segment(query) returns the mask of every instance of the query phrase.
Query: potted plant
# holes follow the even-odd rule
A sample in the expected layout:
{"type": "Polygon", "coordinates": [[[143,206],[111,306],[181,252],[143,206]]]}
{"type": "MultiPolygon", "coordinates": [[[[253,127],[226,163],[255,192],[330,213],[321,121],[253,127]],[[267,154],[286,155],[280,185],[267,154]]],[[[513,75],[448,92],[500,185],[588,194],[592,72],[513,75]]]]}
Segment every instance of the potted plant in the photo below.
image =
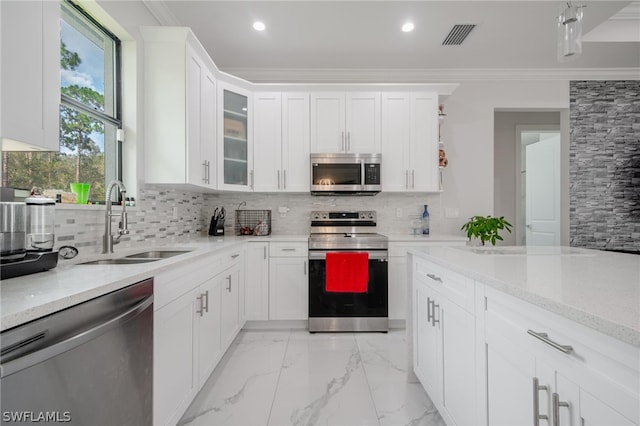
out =
{"type": "Polygon", "coordinates": [[[490,241],[492,245],[496,245],[496,240],[504,240],[499,234],[499,231],[506,229],[510,234],[512,225],[502,217],[494,217],[490,216],[474,216],[460,228],[464,230],[470,241],[472,237],[480,239],[483,246],[484,246],[486,241],[490,241]]]}

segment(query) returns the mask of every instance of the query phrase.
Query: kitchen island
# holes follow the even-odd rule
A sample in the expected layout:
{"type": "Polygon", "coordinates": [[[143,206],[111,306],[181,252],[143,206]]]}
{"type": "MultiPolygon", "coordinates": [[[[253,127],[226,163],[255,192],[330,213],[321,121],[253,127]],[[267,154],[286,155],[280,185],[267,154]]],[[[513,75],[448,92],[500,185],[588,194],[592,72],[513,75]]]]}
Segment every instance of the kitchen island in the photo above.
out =
{"type": "Polygon", "coordinates": [[[408,337],[413,349],[409,351],[414,371],[446,422],[461,424],[536,424],[534,417],[547,416],[560,424],[579,424],[580,419],[593,424],[640,424],[640,256],[566,247],[419,247],[410,251],[408,271],[412,285],[408,307],[412,319],[408,324],[408,337]]]}

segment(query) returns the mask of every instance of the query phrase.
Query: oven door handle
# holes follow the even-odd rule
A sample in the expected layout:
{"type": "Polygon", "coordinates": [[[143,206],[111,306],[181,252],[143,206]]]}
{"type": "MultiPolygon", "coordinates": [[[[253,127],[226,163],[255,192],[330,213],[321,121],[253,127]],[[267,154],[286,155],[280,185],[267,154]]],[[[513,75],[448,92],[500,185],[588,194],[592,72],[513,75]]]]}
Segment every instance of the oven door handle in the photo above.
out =
{"type": "Polygon", "coordinates": [[[309,260],[326,260],[326,253],[368,253],[370,260],[375,260],[388,261],[388,251],[384,250],[377,251],[359,250],[309,250],[309,260]]]}

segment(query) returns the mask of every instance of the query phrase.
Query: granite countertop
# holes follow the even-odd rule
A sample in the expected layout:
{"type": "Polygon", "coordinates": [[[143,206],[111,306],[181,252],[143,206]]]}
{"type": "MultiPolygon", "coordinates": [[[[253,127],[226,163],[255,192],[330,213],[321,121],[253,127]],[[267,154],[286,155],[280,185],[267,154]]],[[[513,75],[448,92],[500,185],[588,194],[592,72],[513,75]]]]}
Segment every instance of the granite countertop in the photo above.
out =
{"type": "Polygon", "coordinates": [[[473,247],[428,247],[410,249],[411,253],[538,306],[640,348],[640,256],[566,247],[473,247]]]}
{"type": "Polygon", "coordinates": [[[127,248],[115,246],[113,255],[91,254],[71,260],[59,259],[58,266],[48,271],[0,281],[0,332],[5,330],[83,302],[148,278],[180,264],[252,241],[267,241],[276,242],[307,241],[308,236],[296,235],[279,235],[260,237],[239,237],[235,236],[217,237],[204,237],[168,245],[154,245],[131,247],[127,248]],[[121,257],[149,250],[192,250],[185,254],[153,262],[127,265],[78,265],[78,263],[98,259],[121,257]]]}

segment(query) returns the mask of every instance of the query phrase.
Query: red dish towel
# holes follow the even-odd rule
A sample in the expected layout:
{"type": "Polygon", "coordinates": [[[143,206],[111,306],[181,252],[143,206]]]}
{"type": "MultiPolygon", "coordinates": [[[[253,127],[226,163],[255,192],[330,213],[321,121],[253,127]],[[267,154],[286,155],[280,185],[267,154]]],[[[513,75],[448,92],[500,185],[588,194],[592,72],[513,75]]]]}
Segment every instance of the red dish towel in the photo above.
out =
{"type": "Polygon", "coordinates": [[[368,283],[369,279],[368,272],[368,253],[350,252],[343,252],[339,253],[326,253],[326,272],[325,291],[330,292],[353,293],[366,293],[368,290],[368,283]]]}

